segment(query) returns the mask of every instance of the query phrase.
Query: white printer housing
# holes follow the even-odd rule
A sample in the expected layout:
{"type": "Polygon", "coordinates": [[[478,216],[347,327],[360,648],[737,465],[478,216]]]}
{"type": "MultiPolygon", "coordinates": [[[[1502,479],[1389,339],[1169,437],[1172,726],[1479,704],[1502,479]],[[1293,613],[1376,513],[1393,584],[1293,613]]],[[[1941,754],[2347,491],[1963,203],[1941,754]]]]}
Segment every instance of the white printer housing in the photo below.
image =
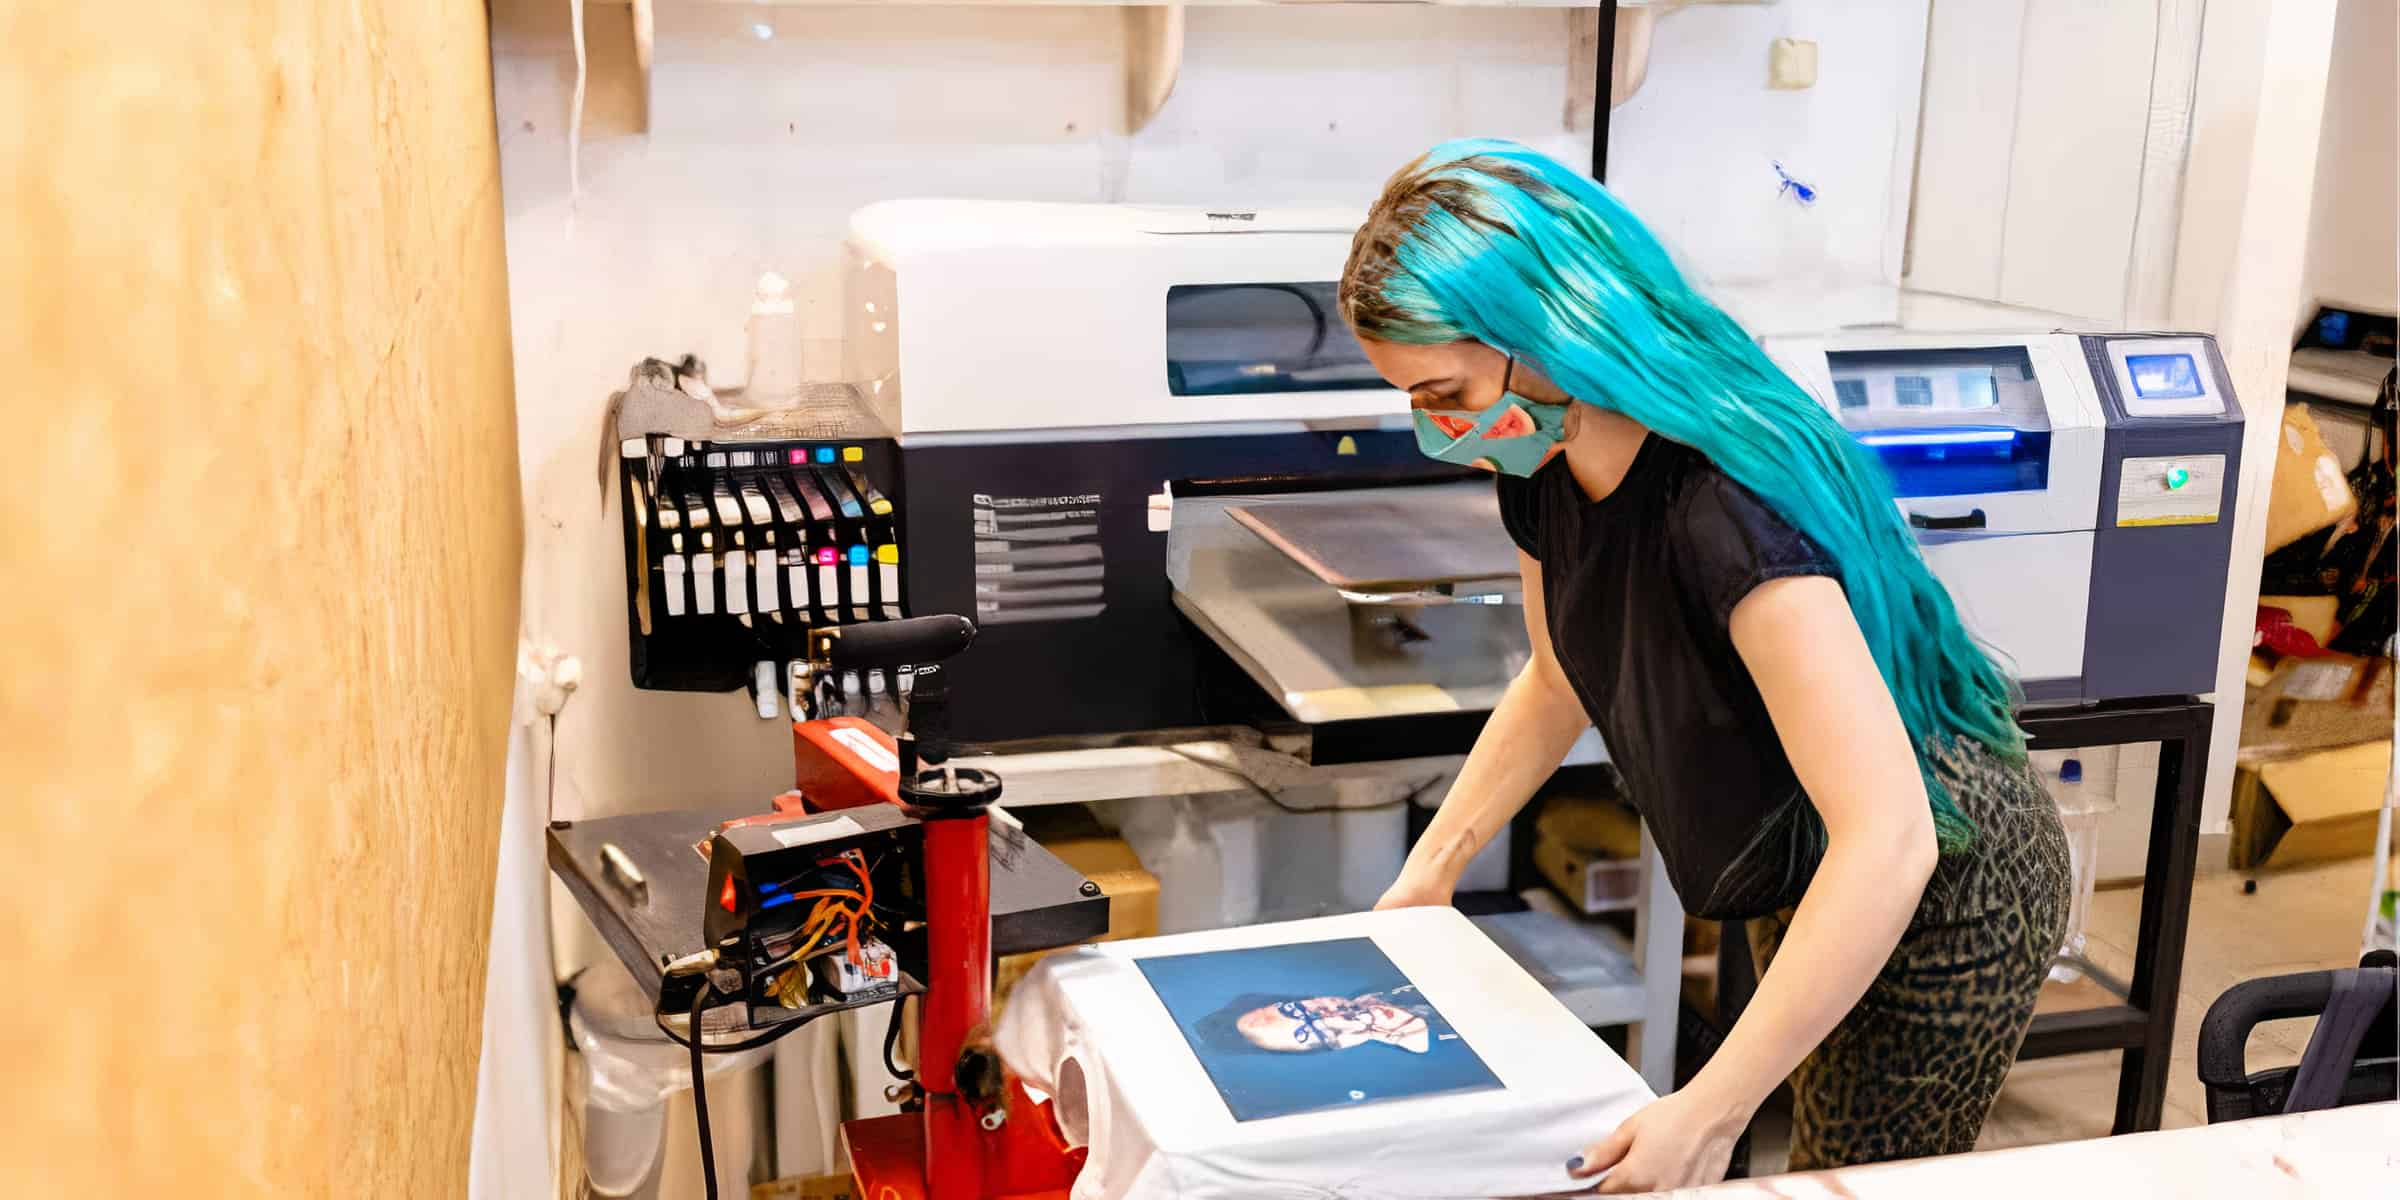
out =
{"type": "Polygon", "coordinates": [[[853,214],[847,247],[846,351],[851,379],[864,381],[881,416],[904,436],[959,432],[1390,418],[1405,409],[1398,395],[1364,366],[1330,301],[1362,213],[1355,210],[1194,210],[1101,205],[926,199],[880,202],[853,214]],[[1172,367],[1183,356],[1212,354],[1230,370],[1254,370],[1253,387],[1178,386],[1172,367]],[[1288,312],[1206,312],[1211,288],[1290,288],[1288,312]],[[1343,361],[1307,365],[1311,346],[1343,361]],[[1189,306],[1195,320],[1173,319],[1189,306]]]}
{"type": "Polygon", "coordinates": [[[1862,438],[1966,434],[1995,419],[2049,435],[2047,486],[2032,490],[1972,491],[1902,498],[1900,506],[1920,528],[1920,546],[1972,629],[2030,683],[2081,676],[2105,422],[2075,335],[2042,335],[2004,341],[1995,358],[2020,349],[2031,380],[2000,380],[1998,402],[1985,408],[1960,403],[1954,390],[1941,387],[1955,372],[1924,371],[1936,384],[1930,406],[1911,411],[1889,398],[1892,380],[1931,360],[1967,347],[1988,348],[1994,340],[1881,333],[1768,343],[1769,352],[1862,438]],[[1867,382],[1868,406],[1841,408],[1833,364],[1843,364],[1842,378],[1867,382]],[[1973,528],[1940,529],[1943,524],[1967,522],[1979,511],[1984,520],[1973,528]]]}
{"type": "Polygon", "coordinates": [[[2066,702],[2205,692],[2212,684],[2227,571],[2242,418],[2211,339],[2196,334],[1921,334],[1880,332],[1766,342],[1770,353],[1885,463],[1925,556],[1974,633],[2010,665],[2033,702],[2066,702]]]}

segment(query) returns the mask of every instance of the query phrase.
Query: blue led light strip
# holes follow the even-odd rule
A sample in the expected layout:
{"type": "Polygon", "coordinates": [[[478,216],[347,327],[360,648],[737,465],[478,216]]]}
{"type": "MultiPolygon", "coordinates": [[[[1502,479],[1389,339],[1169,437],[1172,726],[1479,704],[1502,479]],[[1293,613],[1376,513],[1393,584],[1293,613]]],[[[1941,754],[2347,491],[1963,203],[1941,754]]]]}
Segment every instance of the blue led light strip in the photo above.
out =
{"type": "Polygon", "coordinates": [[[2009,443],[2017,439],[2017,432],[2009,430],[1952,430],[1940,431],[1865,434],[1858,437],[1861,444],[1873,447],[1893,446],[1898,447],[2009,443]]]}

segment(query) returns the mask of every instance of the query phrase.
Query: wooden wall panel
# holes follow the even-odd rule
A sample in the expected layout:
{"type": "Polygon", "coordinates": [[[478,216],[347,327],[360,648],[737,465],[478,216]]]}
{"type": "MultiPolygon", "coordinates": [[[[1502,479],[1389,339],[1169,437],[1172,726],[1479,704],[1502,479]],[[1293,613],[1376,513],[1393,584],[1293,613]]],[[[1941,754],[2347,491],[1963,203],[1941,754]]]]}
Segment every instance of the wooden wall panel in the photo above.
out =
{"type": "Polygon", "coordinates": [[[14,4],[0,19],[0,330],[10,445],[0,541],[0,766],[0,836],[13,860],[0,877],[6,1055],[0,1196],[440,1196],[464,1191],[517,610],[521,539],[499,191],[484,7],[470,0],[222,0],[201,5],[14,4]]]}

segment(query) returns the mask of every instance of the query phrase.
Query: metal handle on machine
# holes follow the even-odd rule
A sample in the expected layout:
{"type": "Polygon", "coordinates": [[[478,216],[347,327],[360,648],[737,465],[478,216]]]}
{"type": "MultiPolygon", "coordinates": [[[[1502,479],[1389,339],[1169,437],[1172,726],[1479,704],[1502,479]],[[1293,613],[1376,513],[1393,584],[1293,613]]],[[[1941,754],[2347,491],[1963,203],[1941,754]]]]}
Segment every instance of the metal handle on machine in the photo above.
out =
{"type": "Polygon", "coordinates": [[[945,660],[968,648],[977,633],[973,621],[958,615],[933,615],[900,620],[831,627],[815,632],[810,639],[811,658],[838,671],[861,671],[928,665],[945,660]]]}
{"type": "Polygon", "coordinates": [[[1908,513],[1908,523],[1916,529],[1931,531],[1981,529],[1986,527],[1987,519],[1984,510],[1977,508],[1966,514],[1954,516],[1937,516],[1914,512],[1908,513]]]}

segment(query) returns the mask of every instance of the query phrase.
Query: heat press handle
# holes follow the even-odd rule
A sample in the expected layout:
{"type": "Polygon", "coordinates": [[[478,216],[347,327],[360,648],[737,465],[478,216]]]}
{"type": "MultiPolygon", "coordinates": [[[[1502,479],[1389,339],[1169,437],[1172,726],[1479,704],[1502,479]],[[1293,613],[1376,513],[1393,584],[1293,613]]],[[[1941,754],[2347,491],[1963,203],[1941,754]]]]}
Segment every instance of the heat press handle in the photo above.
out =
{"type": "Polygon", "coordinates": [[[969,647],[977,631],[971,620],[959,615],[933,615],[892,621],[846,625],[821,630],[813,640],[826,665],[841,671],[858,671],[930,665],[947,659],[969,647]]]}
{"type": "Polygon", "coordinates": [[[1908,523],[1917,529],[1931,531],[1970,529],[1981,529],[1987,527],[1987,519],[1984,510],[1977,508],[1963,515],[1947,516],[1936,516],[1913,512],[1908,515],[1908,523]]]}

